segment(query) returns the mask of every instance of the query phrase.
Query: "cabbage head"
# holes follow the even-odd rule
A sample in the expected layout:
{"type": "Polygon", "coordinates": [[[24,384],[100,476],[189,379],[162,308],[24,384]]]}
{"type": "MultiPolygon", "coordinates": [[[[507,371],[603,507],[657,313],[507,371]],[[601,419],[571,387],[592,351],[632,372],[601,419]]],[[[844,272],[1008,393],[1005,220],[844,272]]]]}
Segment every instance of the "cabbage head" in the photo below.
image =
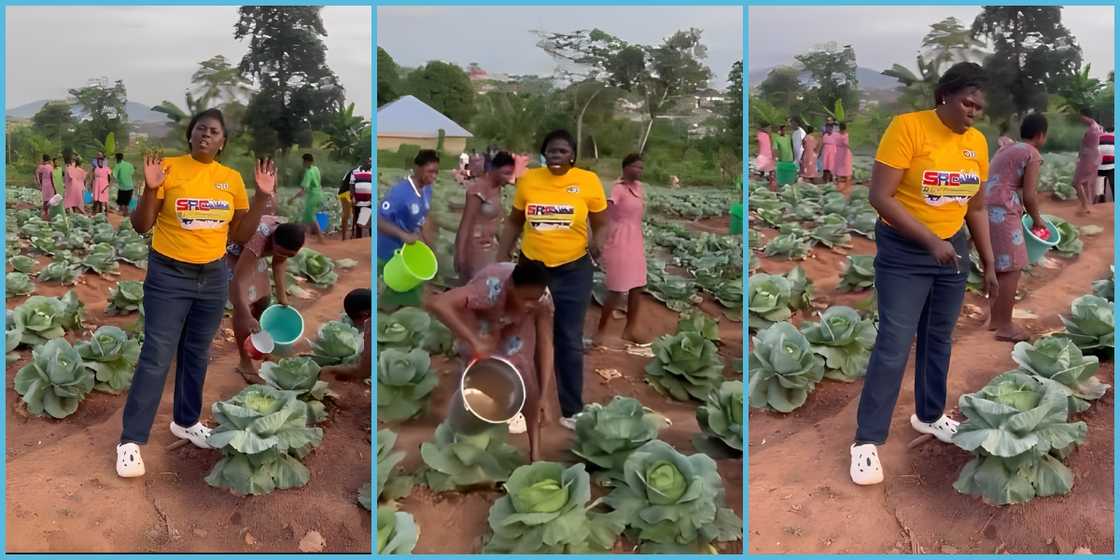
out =
{"type": "Polygon", "coordinates": [[[837,287],[838,291],[843,292],[856,292],[874,288],[874,256],[857,256],[847,256],[847,266],[842,274],[840,282],[837,287]]]}
{"type": "Polygon", "coordinates": [[[312,359],[321,366],[329,366],[353,363],[360,359],[364,344],[362,332],[355,328],[339,321],[331,321],[321,326],[312,347],[312,359]]]}
{"type": "Polygon", "coordinates": [[[645,407],[637,399],[616,395],[605,405],[598,403],[587,404],[575,418],[575,438],[572,450],[574,454],[594,465],[611,473],[621,475],[623,464],[631,452],[658,437],[659,432],[665,425],[665,419],[645,407]]]}
{"type": "Polygon", "coordinates": [[[112,316],[119,315],[126,315],[139,310],[143,304],[143,282],[127,280],[119,282],[110,290],[109,303],[107,310],[107,314],[112,316]]]}
{"type": "Polygon", "coordinates": [[[764,273],[757,273],[749,277],[748,290],[749,329],[754,330],[764,329],[777,322],[784,321],[792,317],[791,305],[792,295],[792,284],[786,277],[778,275],[772,275],[764,273]]]}
{"type": "Polygon", "coordinates": [[[420,347],[425,335],[431,327],[433,321],[430,315],[420,308],[414,307],[404,307],[391,314],[381,314],[378,318],[377,346],[379,350],[387,348],[394,348],[411,349],[420,347]]]}
{"type": "Polygon", "coordinates": [[[834,380],[850,382],[866,374],[871,352],[876,339],[877,330],[873,322],[862,318],[856,310],[843,306],[834,306],[823,312],[819,323],[809,323],[801,329],[815,353],[825,359],[825,377],[834,380]]]}
{"type": "Polygon", "coordinates": [[[6,274],[6,294],[8,298],[26,296],[32,294],[35,290],[35,286],[30,276],[21,272],[10,272],[6,274]]]}
{"type": "Polygon", "coordinates": [[[438,376],[432,368],[429,354],[420,348],[409,351],[393,348],[379,350],[377,374],[378,378],[378,405],[377,416],[379,420],[393,422],[414,418],[427,410],[431,394],[438,383],[438,376]]]}
{"type": "Polygon", "coordinates": [[[20,345],[31,346],[38,346],[49,340],[63,337],[67,331],[75,331],[81,329],[80,312],[76,318],[73,304],[77,297],[69,294],[63,299],[45,296],[31,296],[21,305],[13,310],[11,318],[14,329],[20,332],[20,345]]]}
{"type": "Polygon", "coordinates": [[[261,367],[260,376],[270,386],[280,390],[293,392],[302,400],[307,403],[312,423],[317,424],[327,419],[327,413],[324,401],[330,394],[327,382],[319,380],[320,367],[312,358],[303,357],[283,358],[278,362],[266,362],[261,367]]]}
{"type": "Polygon", "coordinates": [[[419,535],[419,530],[412,515],[408,513],[396,511],[393,507],[385,506],[379,506],[377,510],[377,555],[385,555],[396,554],[407,555],[412,553],[418,541],[419,535]]]}
{"type": "Polygon", "coordinates": [[[338,281],[338,276],[335,270],[335,263],[328,257],[318,252],[308,248],[303,248],[292,261],[295,266],[293,271],[309,280],[317,287],[323,289],[333,286],[338,281]]]}
{"type": "Polygon", "coordinates": [[[387,429],[377,431],[377,449],[378,501],[387,500],[393,501],[407,496],[413,488],[413,481],[411,477],[401,475],[395,471],[396,467],[406,456],[405,452],[393,451],[397,438],[397,434],[387,429]]]}
{"type": "Polygon", "coordinates": [[[693,309],[680,314],[677,325],[677,332],[694,332],[715,343],[720,343],[719,324],[717,319],[706,313],[698,309],[693,309]]]}
{"type": "Polygon", "coordinates": [[[693,332],[684,332],[673,335],[662,336],[653,343],[654,358],[645,368],[647,382],[660,393],[680,401],[686,401],[690,399],[703,400],[709,392],[723,381],[723,371],[725,366],[714,343],[693,332]]]}
{"type": "Polygon", "coordinates": [[[734,541],[742,538],[742,521],[733,511],[725,506],[725,490],[714,460],[703,453],[685,456],[663,441],[654,440],[633,452],[624,464],[624,482],[617,486],[604,500],[617,516],[628,523],[627,536],[640,543],[640,551],[644,553],[692,553],[709,551],[713,543],[734,541]]]}
{"type": "Polygon", "coordinates": [[[693,440],[694,446],[700,451],[717,458],[741,456],[743,448],[743,382],[736,380],[723,382],[717,390],[711,392],[704,403],[697,408],[696,417],[702,433],[696,435],[693,440]]]}
{"type": "Polygon", "coordinates": [[[424,484],[436,492],[458,491],[477,486],[489,486],[507,480],[515,468],[525,463],[520,451],[508,443],[508,426],[503,424],[474,435],[456,433],[446,421],[437,426],[432,440],[420,445],[421,458],[427,467],[422,476],[424,484]]]}
{"type": "Polygon", "coordinates": [[[1071,306],[1071,317],[1060,317],[1066,328],[1062,335],[1068,337],[1083,351],[1101,352],[1111,356],[1114,350],[1114,313],[1113,304],[1106,299],[1091,295],[1083,295],[1074,300],[1071,306]]]}
{"type": "Polygon", "coordinates": [[[14,386],[31,414],[38,416],[48,415],[57,419],[64,418],[76,412],[79,404],[93,389],[95,382],[94,374],[83,366],[82,357],[64,338],[56,338],[34,348],[32,361],[18,371],[14,380],[14,386]]]}
{"type": "Polygon", "coordinates": [[[89,340],[78,343],[76,348],[84,362],[85,367],[93,371],[97,382],[94,388],[100,391],[113,394],[129,389],[139,358],[141,347],[139,342],[130,338],[122,329],[109,325],[98,327],[89,340]]]}
{"type": "Polygon", "coordinates": [[[815,355],[807,338],[788,322],[780,322],[762,331],[753,340],[753,346],[749,358],[749,378],[748,385],[749,403],[752,408],[769,408],[779,412],[788,413],[802,406],[810,393],[824,376],[824,361],[815,355]]]}
{"type": "Polygon", "coordinates": [[[37,264],[35,259],[24,255],[17,255],[10,258],[8,262],[14,271],[26,274],[31,274],[37,264]]]}
{"type": "Polygon", "coordinates": [[[102,276],[118,273],[119,269],[116,252],[113,246],[107,243],[99,243],[92,246],[82,262],[82,266],[102,276]]]}
{"type": "Polygon", "coordinates": [[[1099,366],[1099,359],[1094,356],[1085,356],[1079,348],[1069,339],[1059,336],[1047,336],[1034,343],[1020,342],[1014,346],[1012,357],[1019,366],[1020,371],[1053,380],[1073,390],[1070,401],[1071,412],[1081,412],[1090,407],[1089,401],[1100,399],[1107,392],[1109,385],[1101,383],[1094,374],[1099,366]]]}

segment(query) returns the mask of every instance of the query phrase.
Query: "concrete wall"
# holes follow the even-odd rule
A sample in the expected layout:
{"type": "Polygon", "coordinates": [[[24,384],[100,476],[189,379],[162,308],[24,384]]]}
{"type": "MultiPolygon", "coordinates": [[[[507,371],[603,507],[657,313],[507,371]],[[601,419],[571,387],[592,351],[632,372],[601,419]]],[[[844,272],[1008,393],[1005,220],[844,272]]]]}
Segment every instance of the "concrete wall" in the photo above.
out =
{"type": "MultiPolygon", "coordinates": [[[[381,150],[396,151],[402,145],[408,144],[420,146],[423,149],[436,149],[438,140],[436,137],[426,138],[386,136],[379,135],[377,141],[377,149],[381,150]]],[[[444,141],[443,152],[448,154],[457,155],[465,151],[466,148],[467,138],[463,137],[445,137],[444,141]]]]}

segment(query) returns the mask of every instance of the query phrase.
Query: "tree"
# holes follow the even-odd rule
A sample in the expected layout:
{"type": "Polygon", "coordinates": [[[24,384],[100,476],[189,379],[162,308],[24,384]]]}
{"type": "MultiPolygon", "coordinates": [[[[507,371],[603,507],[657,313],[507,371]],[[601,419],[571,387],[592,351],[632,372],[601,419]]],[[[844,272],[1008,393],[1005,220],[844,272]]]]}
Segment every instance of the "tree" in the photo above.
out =
{"type": "Polygon", "coordinates": [[[204,100],[196,99],[189,90],[185,95],[185,104],[183,109],[171,101],[163,100],[160,105],[151,108],[152,111],[164,114],[172,124],[167,136],[174,147],[187,148],[186,129],[193,115],[204,111],[207,107],[204,100]]]}
{"type": "Polygon", "coordinates": [[[726,141],[738,154],[742,154],[743,118],[743,61],[736,61],[732,66],[728,76],[728,88],[726,94],[729,100],[722,108],[726,141]]]}
{"type": "Polygon", "coordinates": [[[475,114],[475,93],[468,75],[456,65],[440,61],[430,61],[425,65],[410,73],[405,81],[404,90],[456,122],[468,123],[475,114]]]}
{"type": "Polygon", "coordinates": [[[364,154],[368,154],[370,150],[368,140],[363,148],[362,143],[363,137],[369,139],[370,122],[359,115],[354,114],[355,104],[351,103],[333,115],[324,130],[329,137],[323,146],[331,151],[331,157],[337,161],[350,162],[356,162],[364,154]]]}
{"type": "Polygon", "coordinates": [[[33,128],[41,135],[60,145],[64,144],[71,139],[77,127],[77,121],[73,115],[71,105],[63,101],[48,101],[32,118],[33,128]]]}
{"type": "Polygon", "coordinates": [[[923,39],[922,46],[922,55],[927,62],[933,64],[934,68],[946,67],[958,62],[980,62],[987,54],[984,50],[984,43],[973,36],[971,30],[963,25],[954,17],[950,17],[930,25],[930,30],[923,39]]]}
{"type": "Polygon", "coordinates": [[[110,86],[107,80],[99,80],[81,88],[67,90],[73,99],[72,105],[78,107],[81,117],[78,127],[78,141],[86,145],[97,145],[112,132],[123,144],[127,144],[128,132],[128,117],[126,109],[127,99],[127,91],[122,81],[118,80],[110,86]]]}
{"type": "Polygon", "coordinates": [[[645,100],[646,110],[649,121],[638,148],[639,153],[644,152],[654,122],[679,96],[690,95],[705,87],[712,76],[712,71],[702,62],[706,57],[706,48],[701,42],[702,30],[693,28],[685,31],[678,31],[667,39],[659,46],[645,49],[648,62],[645,72],[638,74],[638,79],[629,87],[622,88],[640,93],[645,100]]]}
{"type": "Polygon", "coordinates": [[[400,70],[398,66],[389,53],[379,46],[377,52],[377,106],[380,107],[399,98],[401,85],[400,70]]]}
{"type": "Polygon", "coordinates": [[[1091,64],[1087,64],[1079,71],[1075,72],[1071,78],[1059,86],[1057,91],[1065,100],[1062,110],[1072,115],[1078,115],[1082,109],[1093,108],[1101,91],[1103,84],[1097,79],[1090,77],[1091,64]]]}
{"type": "Polygon", "coordinates": [[[1081,65],[1081,50],[1075,39],[1061,22],[1061,6],[986,6],[974,21],[971,30],[973,37],[986,39],[993,48],[993,53],[985,59],[984,66],[988,74],[989,86],[987,91],[988,105],[987,113],[994,118],[1023,115],[1031,110],[1044,111],[1047,106],[1048,93],[1052,93],[1055,86],[1072,78],[1081,65]]]}
{"type": "Polygon", "coordinates": [[[493,92],[479,98],[479,111],[474,121],[474,133],[479,137],[488,139],[509,150],[520,152],[536,152],[540,132],[539,128],[547,109],[544,97],[510,92],[493,92]]]}
{"type": "Polygon", "coordinates": [[[245,118],[254,140],[252,148],[258,155],[271,153],[278,149],[285,154],[294,146],[309,146],[312,139],[312,130],[325,124],[344,102],[344,90],[337,77],[326,64],[325,47],[322,39],[327,33],[321,17],[321,6],[244,6],[239,9],[239,20],[235,26],[235,39],[249,38],[249,50],[239,64],[241,73],[254,79],[260,88],[249,104],[245,118]]]}
{"type": "Polygon", "coordinates": [[[800,79],[801,72],[797,69],[787,66],[773,68],[758,86],[759,95],[769,103],[790,113],[806,93],[800,79]]]}
{"type": "Polygon", "coordinates": [[[201,105],[210,106],[240,101],[248,98],[252,91],[251,84],[243,75],[240,68],[231,65],[223,55],[218,55],[200,63],[199,68],[192,76],[191,80],[195,87],[193,93],[201,105]]]}
{"type": "Polygon", "coordinates": [[[794,57],[809,74],[814,83],[807,96],[813,98],[821,111],[829,114],[838,99],[845,107],[858,107],[858,88],[856,56],[853,47],[849,45],[839,46],[833,43],[820,47],[818,50],[794,57]]]}
{"type": "Polygon", "coordinates": [[[903,106],[916,109],[930,106],[934,99],[934,92],[940,77],[938,60],[925,60],[920,53],[916,58],[919,73],[915,74],[910,69],[898,64],[894,64],[891,69],[883,71],[883,75],[897,79],[901,84],[902,94],[899,101],[903,106]]]}

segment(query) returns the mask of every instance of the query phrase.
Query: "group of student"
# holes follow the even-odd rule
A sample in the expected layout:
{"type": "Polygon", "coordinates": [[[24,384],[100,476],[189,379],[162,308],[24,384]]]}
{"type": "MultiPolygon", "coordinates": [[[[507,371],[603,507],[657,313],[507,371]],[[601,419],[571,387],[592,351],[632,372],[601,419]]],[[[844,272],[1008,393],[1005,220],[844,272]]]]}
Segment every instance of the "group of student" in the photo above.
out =
{"type": "Polygon", "coordinates": [[[66,212],[86,213],[86,193],[91,191],[91,209],[94,214],[109,212],[109,194],[112,186],[116,184],[118,191],[116,202],[120,214],[127,216],[133,193],[135,168],[125,160],[122,153],[115,154],[116,165],[110,168],[103,152],[98,152],[88,171],[82,166],[81,157],[76,154],[63,158],[64,164],[59,166],[59,158],[44,154],[34,173],[34,178],[42,196],[42,209],[44,220],[48,217],[52,199],[61,194],[61,205],[66,212]]]}
{"type": "MultiPolygon", "coordinates": [[[[583,409],[583,358],[589,346],[606,343],[604,333],[611,314],[624,296],[630,299],[621,342],[640,347],[650,344],[638,331],[642,290],[647,280],[641,224],[644,212],[643,161],[637,154],[626,157],[608,198],[597,174],[576,166],[576,139],[564,129],[547,134],[540,144],[541,166],[525,170],[515,181],[512,209],[507,215],[502,209],[502,189],[515,180],[515,156],[500,150],[492,155],[489,166],[466,183],[464,210],[456,234],[454,264],[460,286],[441,293],[420,288],[400,294],[385,286],[378,297],[382,311],[421,304],[452,331],[463,367],[475,360],[498,355],[516,365],[525,381],[527,397],[522,416],[511,423],[511,432],[528,431],[531,459],[539,458],[541,425],[550,417],[551,403],[558,399],[561,426],[574,430],[575,415],[583,409]],[[609,296],[597,334],[586,343],[583,334],[597,265],[605,271],[609,296]],[[520,253],[512,254],[520,240],[520,253]]],[[[411,173],[387,191],[378,210],[378,273],[402,246],[419,241],[430,244],[437,234],[435,221],[429,219],[434,185],[439,171],[439,153],[424,149],[416,156],[411,173]]]]}
{"type": "Polygon", "coordinates": [[[852,153],[846,122],[836,122],[832,116],[827,116],[820,135],[815,134],[815,129],[797,117],[792,117],[784,124],[777,125],[774,135],[770,134],[774,128],[768,123],[761,123],[757,134],[758,152],[755,162],[758,175],[774,185],[776,164],[781,163],[797,165],[797,175],[805,182],[814,184],[837,182],[841,189],[851,186],[852,170],[852,153]]]}

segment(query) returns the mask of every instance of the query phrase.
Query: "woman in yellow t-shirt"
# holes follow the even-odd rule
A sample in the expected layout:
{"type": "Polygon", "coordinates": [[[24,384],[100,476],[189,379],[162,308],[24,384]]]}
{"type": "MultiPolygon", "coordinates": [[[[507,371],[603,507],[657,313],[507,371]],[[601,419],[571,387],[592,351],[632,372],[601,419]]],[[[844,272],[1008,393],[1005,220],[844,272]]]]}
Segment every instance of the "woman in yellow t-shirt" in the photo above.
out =
{"type": "Polygon", "coordinates": [[[870,201],[881,217],[876,229],[875,281],[880,324],[860,398],[855,439],[850,449],[852,481],[863,486],[883,481],[883,471],[875,448],[886,440],[913,339],[917,338],[914,397],[916,413],[909,418],[914,429],[948,443],[956,432],[959,423],[944,415],[953,331],[962,305],[969,268],[968,231],[983,262],[985,281],[989,297],[995,297],[998,287],[983,196],[976,196],[988,175],[988,152],[986,138],[972,126],[985,107],[983,68],[973,63],[960,63],[950,68],[940,79],[935,90],[935,109],[895,116],[881,139],[872,173],[870,201]]]}
{"type": "MultiPolygon", "coordinates": [[[[547,268],[550,276],[548,287],[554,302],[554,348],[557,390],[562,414],[561,425],[574,430],[574,416],[582,410],[583,360],[583,326],[593,287],[593,258],[599,258],[607,232],[607,202],[602,184],[595,173],[574,167],[577,141],[567,130],[556,130],[546,135],[539,150],[545,161],[545,167],[528,170],[517,181],[512,209],[503,228],[497,255],[498,259],[509,259],[517,239],[522,238],[520,259],[540,260],[547,268]]],[[[544,403],[550,393],[550,387],[541,387],[544,403]]]]}
{"type": "MultiPolygon", "coordinates": [[[[251,205],[240,173],[215,161],[228,141],[223,115],[213,108],[191,118],[187,131],[189,154],[166,159],[148,155],[144,167],[145,189],[130,222],[139,233],[154,231],[144,286],[144,341],[123,414],[123,429],[117,448],[117,474],[122,477],[137,477],[146,473],[139,446],[146,443],[159,405],[171,361],[176,362],[172,434],[201,448],[209,448],[210,429],[201,423],[203,384],[208,365],[210,348],[221,321],[227,300],[230,274],[224,257],[229,240],[244,245],[258,228],[263,209],[273,201],[277,169],[271,160],[258,162],[255,172],[256,191],[251,205]]],[[[259,325],[252,317],[243,317],[238,329],[258,333],[259,325]]]]}

